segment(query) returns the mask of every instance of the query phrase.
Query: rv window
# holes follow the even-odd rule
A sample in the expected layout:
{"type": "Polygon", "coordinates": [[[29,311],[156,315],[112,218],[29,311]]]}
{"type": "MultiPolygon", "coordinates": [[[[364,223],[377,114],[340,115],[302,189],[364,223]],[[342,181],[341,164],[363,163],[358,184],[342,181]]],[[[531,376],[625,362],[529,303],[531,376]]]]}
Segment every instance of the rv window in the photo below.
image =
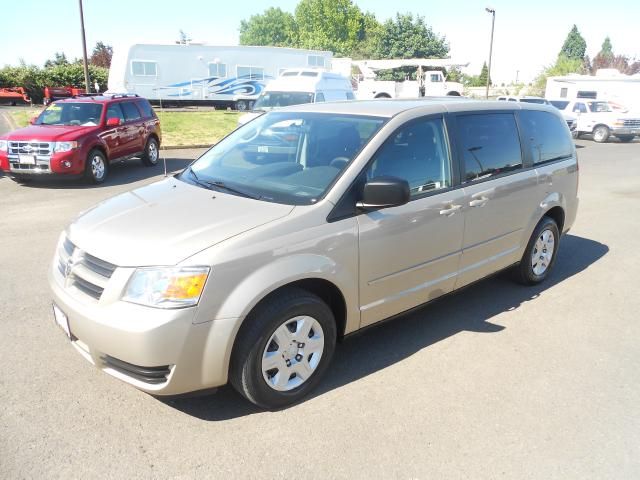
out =
{"type": "Polygon", "coordinates": [[[568,88],[561,88],[560,93],[560,97],[563,98],[567,98],[568,92],[568,88]]]}
{"type": "Polygon", "coordinates": [[[216,63],[209,63],[209,76],[212,77],[226,77],[226,64],[216,63]]]}
{"type": "Polygon", "coordinates": [[[262,80],[264,77],[264,70],[262,67],[244,66],[237,66],[237,77],[240,78],[256,80],[262,80]]]}
{"type": "Polygon", "coordinates": [[[133,75],[140,76],[157,76],[157,66],[156,62],[142,61],[132,61],[132,71],[133,75]]]}
{"type": "Polygon", "coordinates": [[[314,67],[324,67],[325,65],[324,58],[323,56],[313,55],[309,55],[308,58],[308,65],[314,67]]]}
{"type": "Polygon", "coordinates": [[[597,92],[595,91],[578,91],[577,94],[577,98],[597,99],[597,92]]]}

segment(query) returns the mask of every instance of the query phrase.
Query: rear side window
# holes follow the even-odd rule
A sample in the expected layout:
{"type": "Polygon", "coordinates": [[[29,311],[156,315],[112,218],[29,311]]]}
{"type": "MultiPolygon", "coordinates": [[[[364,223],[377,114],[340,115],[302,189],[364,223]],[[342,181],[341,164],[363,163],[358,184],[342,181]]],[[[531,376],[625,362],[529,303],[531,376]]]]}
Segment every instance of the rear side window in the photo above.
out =
{"type": "Polygon", "coordinates": [[[566,158],[572,156],[572,142],[563,122],[556,116],[547,112],[522,110],[520,113],[521,124],[524,130],[524,134],[530,154],[535,164],[566,158]]]}
{"type": "Polygon", "coordinates": [[[522,167],[521,148],[515,119],[513,113],[492,113],[486,114],[463,115],[458,117],[458,125],[462,143],[465,172],[463,177],[466,182],[470,182],[479,180],[519,169],[522,167]]]}
{"type": "Polygon", "coordinates": [[[588,113],[588,111],[585,104],[583,103],[577,103],[574,105],[573,112],[576,113],[588,113]]]}
{"type": "Polygon", "coordinates": [[[144,100],[140,100],[136,101],[136,103],[142,113],[144,118],[150,118],[155,116],[152,108],[148,101],[143,99],[144,100]]]}
{"type": "Polygon", "coordinates": [[[138,109],[133,102],[123,102],[120,104],[124,113],[125,118],[128,122],[140,119],[141,117],[140,113],[138,109]]]}

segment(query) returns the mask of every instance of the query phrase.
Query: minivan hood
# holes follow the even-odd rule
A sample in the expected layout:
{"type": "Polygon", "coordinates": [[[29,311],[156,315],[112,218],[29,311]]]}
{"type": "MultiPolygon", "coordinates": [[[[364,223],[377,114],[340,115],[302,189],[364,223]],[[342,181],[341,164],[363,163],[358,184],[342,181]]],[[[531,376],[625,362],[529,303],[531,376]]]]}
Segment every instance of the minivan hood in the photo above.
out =
{"type": "Polygon", "coordinates": [[[68,231],[69,239],[81,249],[98,258],[119,266],[143,266],[174,265],[200,251],[236,235],[286,216],[293,210],[292,206],[251,199],[202,188],[171,178],[142,187],[109,199],[82,213],[70,226],[68,231]]]}
{"type": "Polygon", "coordinates": [[[36,125],[32,125],[27,127],[16,130],[4,136],[4,138],[14,141],[25,141],[38,140],[43,142],[66,141],[73,141],[93,130],[98,129],[98,126],[78,126],[76,125],[70,126],[36,125]]]}

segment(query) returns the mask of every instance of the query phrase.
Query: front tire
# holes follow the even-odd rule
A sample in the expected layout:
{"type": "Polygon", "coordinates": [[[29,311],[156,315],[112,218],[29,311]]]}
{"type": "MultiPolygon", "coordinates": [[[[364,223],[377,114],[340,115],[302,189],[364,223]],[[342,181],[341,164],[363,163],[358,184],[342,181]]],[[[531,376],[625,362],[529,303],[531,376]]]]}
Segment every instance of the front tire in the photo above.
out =
{"type": "Polygon", "coordinates": [[[610,135],[610,131],[609,128],[603,125],[599,125],[594,128],[592,135],[593,135],[593,140],[598,143],[605,143],[608,139],[610,135]]]}
{"type": "Polygon", "coordinates": [[[521,259],[515,270],[516,281],[525,285],[534,285],[542,282],[546,279],[553,267],[555,261],[560,239],[560,235],[557,223],[550,217],[544,216],[535,228],[521,259]]]}
{"type": "Polygon", "coordinates": [[[94,149],[89,152],[85,166],[85,177],[88,182],[94,184],[100,184],[104,182],[108,173],[108,164],[105,155],[100,150],[94,149]]]}
{"type": "Polygon", "coordinates": [[[144,152],[141,158],[144,165],[150,167],[154,166],[158,164],[159,154],[159,146],[158,142],[155,138],[151,137],[147,141],[144,152]]]}
{"type": "Polygon", "coordinates": [[[269,298],[250,313],[238,334],[231,361],[229,376],[232,386],[249,401],[260,407],[271,409],[278,409],[292,404],[300,400],[316,387],[326,370],[334,353],[336,341],[336,324],[332,311],[318,296],[298,288],[288,288],[269,298]]]}

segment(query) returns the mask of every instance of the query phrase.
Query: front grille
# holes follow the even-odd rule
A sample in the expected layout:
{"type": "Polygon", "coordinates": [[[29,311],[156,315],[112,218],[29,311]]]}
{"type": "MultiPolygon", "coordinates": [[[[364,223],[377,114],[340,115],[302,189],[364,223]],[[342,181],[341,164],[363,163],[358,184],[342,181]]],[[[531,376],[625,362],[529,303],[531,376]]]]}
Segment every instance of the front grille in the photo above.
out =
{"type": "Polygon", "coordinates": [[[165,383],[171,371],[170,365],[150,367],[145,367],[132,364],[107,355],[101,358],[105,365],[123,374],[140,381],[150,384],[158,384],[165,383]]]}
{"type": "Polygon", "coordinates": [[[640,119],[625,119],[624,122],[624,126],[627,127],[640,127],[640,119]]]}
{"type": "Polygon", "coordinates": [[[12,170],[22,170],[26,171],[43,170],[48,171],[49,169],[49,165],[47,165],[39,163],[36,165],[14,163],[13,159],[10,159],[11,162],[11,166],[12,170]]]}
{"type": "Polygon", "coordinates": [[[26,141],[9,141],[9,154],[15,155],[24,154],[43,156],[50,156],[52,152],[52,144],[48,142],[26,141]]]}
{"type": "Polygon", "coordinates": [[[58,269],[61,274],[66,280],[66,286],[71,287],[96,300],[100,299],[109,280],[117,267],[112,264],[87,253],[78,248],[66,237],[58,252],[58,269]]]}

